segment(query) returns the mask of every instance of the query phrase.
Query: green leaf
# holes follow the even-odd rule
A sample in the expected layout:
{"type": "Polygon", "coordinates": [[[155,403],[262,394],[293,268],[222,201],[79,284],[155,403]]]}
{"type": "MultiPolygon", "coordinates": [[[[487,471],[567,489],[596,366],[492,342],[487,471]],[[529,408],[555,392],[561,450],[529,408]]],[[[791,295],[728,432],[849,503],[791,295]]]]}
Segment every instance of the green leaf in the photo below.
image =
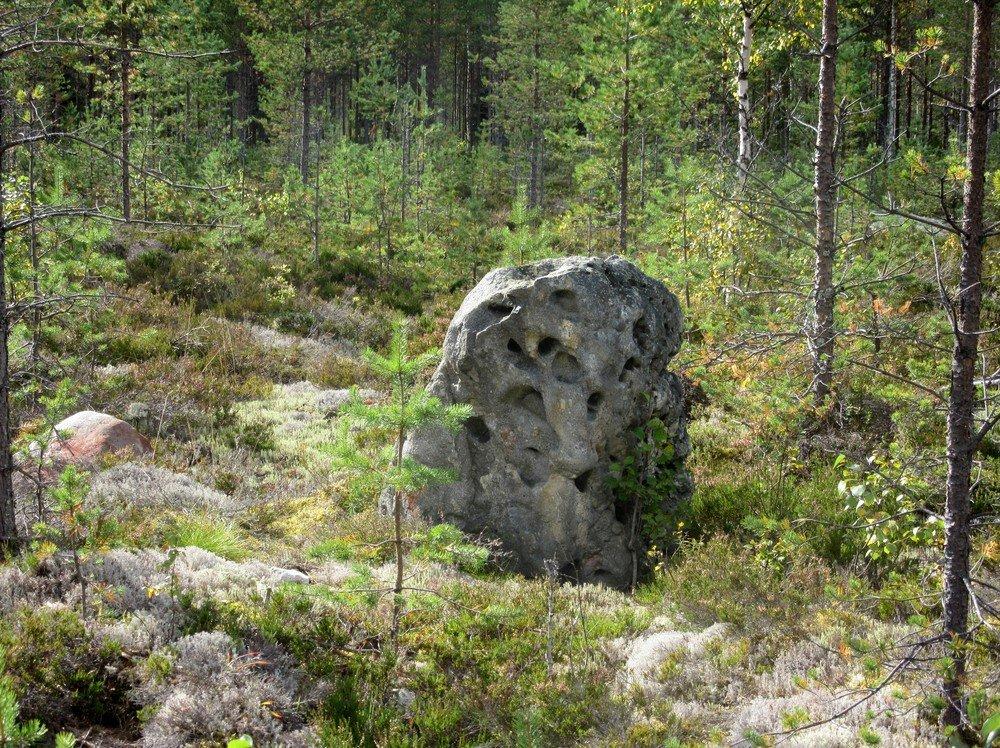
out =
{"type": "Polygon", "coordinates": [[[982,732],[982,737],[985,748],[990,748],[993,746],[1000,746],[1000,712],[996,712],[984,721],[982,732]]]}

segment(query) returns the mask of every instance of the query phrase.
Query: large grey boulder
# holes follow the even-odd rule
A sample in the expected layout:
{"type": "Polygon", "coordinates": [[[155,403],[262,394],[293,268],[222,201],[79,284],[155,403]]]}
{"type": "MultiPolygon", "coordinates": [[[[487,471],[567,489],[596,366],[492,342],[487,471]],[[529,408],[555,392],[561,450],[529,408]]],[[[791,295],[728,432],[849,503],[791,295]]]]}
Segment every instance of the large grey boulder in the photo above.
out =
{"type": "Polygon", "coordinates": [[[529,575],[543,574],[546,560],[554,559],[566,577],[624,587],[632,583],[634,554],[642,565],[643,538],[630,546],[633,506],[616,500],[608,484],[609,465],[635,450],[634,430],[656,415],[666,423],[676,458],[674,489],[659,499],[668,510],[690,494],[690,481],[682,465],[689,448],[684,422],[681,379],[667,369],[681,342],[682,316],[677,297],[622,258],[571,257],[491,272],[468,294],[447,331],[442,361],[428,388],[445,403],[468,403],[475,413],[457,435],[435,427],[412,435],[405,450],[422,464],[455,470],[460,480],[409,497],[408,507],[429,521],[453,523],[468,533],[499,539],[510,557],[510,567],[529,575]]]}

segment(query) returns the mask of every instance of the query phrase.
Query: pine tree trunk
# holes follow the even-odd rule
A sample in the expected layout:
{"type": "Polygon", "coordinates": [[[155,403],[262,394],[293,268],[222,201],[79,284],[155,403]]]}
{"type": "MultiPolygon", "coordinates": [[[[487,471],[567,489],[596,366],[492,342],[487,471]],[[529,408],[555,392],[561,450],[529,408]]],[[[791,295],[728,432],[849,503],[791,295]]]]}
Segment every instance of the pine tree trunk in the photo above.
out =
{"type": "Polygon", "coordinates": [[[301,85],[302,124],[301,135],[300,174],[304,183],[308,183],[310,155],[311,107],[312,109],[311,95],[312,51],[309,27],[310,22],[307,14],[305,25],[306,29],[305,40],[303,44],[304,62],[301,85]]]}
{"type": "Polygon", "coordinates": [[[130,174],[132,111],[131,91],[130,83],[132,64],[132,54],[129,47],[130,41],[127,22],[128,6],[127,0],[123,0],[120,7],[122,17],[120,31],[120,72],[121,104],[121,168],[122,214],[126,227],[131,223],[132,214],[130,174]]]}
{"type": "Polygon", "coordinates": [[[621,256],[627,256],[628,212],[629,170],[629,146],[631,111],[631,91],[630,87],[631,55],[630,25],[626,17],[624,42],[625,48],[625,56],[621,122],[620,126],[619,185],[618,250],[621,256]]]}
{"type": "Polygon", "coordinates": [[[737,166],[738,164],[740,185],[744,185],[750,168],[752,147],[750,123],[749,68],[752,49],[753,27],[753,20],[748,1],[741,4],[743,30],[737,69],[738,137],[739,135],[737,166]]]}
{"type": "Polygon", "coordinates": [[[956,333],[951,365],[947,444],[948,474],[946,488],[944,570],[944,632],[954,646],[951,653],[955,668],[944,680],[942,693],[947,703],[941,720],[945,725],[960,726],[965,716],[962,688],[966,666],[966,656],[961,645],[968,635],[971,477],[976,446],[974,423],[976,392],[974,382],[977,362],[982,300],[982,275],[984,232],[983,212],[985,169],[988,140],[987,127],[991,40],[994,0],[974,0],[969,105],[971,109],[966,160],[967,176],[964,187],[961,243],[962,251],[956,314],[956,333]]]}
{"type": "Polygon", "coordinates": [[[816,405],[824,404],[831,391],[832,384],[835,343],[834,315],[835,293],[833,274],[836,251],[835,231],[837,190],[834,155],[836,137],[835,104],[835,84],[838,47],[837,0],[823,0],[822,35],[819,81],[819,110],[815,156],[815,175],[814,182],[816,227],[815,248],[815,267],[813,291],[813,318],[809,330],[813,361],[813,392],[816,405]]]}
{"type": "Polygon", "coordinates": [[[897,117],[898,111],[898,73],[893,56],[897,46],[897,6],[898,0],[889,0],[890,7],[888,37],[888,67],[886,101],[886,115],[885,148],[888,158],[893,158],[895,154],[898,131],[897,117]]]}
{"type": "Polygon", "coordinates": [[[233,104],[238,136],[244,146],[255,145],[264,135],[259,121],[260,113],[260,74],[256,67],[255,62],[244,35],[244,22],[238,19],[238,31],[232,54],[237,66],[233,76],[233,87],[235,96],[233,104]]]}
{"type": "Polygon", "coordinates": [[[528,199],[528,206],[533,209],[541,206],[541,153],[542,147],[540,85],[539,59],[541,54],[539,34],[539,10],[536,5],[534,9],[533,67],[532,76],[531,122],[530,169],[528,199]]]}
{"type": "MultiPolygon", "coordinates": [[[[4,191],[0,189],[0,551],[9,554],[17,549],[17,534],[13,488],[12,427],[9,401],[10,395],[10,377],[8,348],[9,326],[9,313],[6,292],[6,258],[7,240],[6,209],[4,191]]],[[[0,184],[5,184],[6,146],[6,125],[5,74],[0,70],[0,184]]]]}

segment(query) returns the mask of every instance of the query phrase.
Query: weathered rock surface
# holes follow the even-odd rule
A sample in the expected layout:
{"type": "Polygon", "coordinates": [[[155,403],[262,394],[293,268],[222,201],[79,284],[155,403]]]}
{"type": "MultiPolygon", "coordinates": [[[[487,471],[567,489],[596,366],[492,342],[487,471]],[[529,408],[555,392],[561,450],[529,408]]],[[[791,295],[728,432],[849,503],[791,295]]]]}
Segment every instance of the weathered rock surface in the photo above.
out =
{"type": "MultiPolygon", "coordinates": [[[[573,257],[491,272],[467,296],[447,331],[442,361],[428,388],[445,403],[470,403],[475,414],[457,435],[438,429],[424,429],[408,440],[407,453],[422,463],[457,471],[458,482],[424,491],[409,502],[427,521],[449,521],[467,532],[498,538],[511,557],[511,567],[528,575],[544,573],[544,562],[552,558],[567,577],[622,587],[632,582],[633,552],[629,547],[633,507],[616,503],[607,482],[610,463],[634,451],[634,429],[657,415],[667,425],[676,460],[675,490],[661,499],[667,509],[689,496],[691,482],[681,466],[689,448],[684,422],[681,380],[666,367],[679,348],[683,317],[675,295],[622,258],[573,257]]],[[[633,545],[642,559],[642,540],[633,545]]]]}
{"type": "Polygon", "coordinates": [[[128,423],[110,415],[93,411],[81,411],[63,420],[55,426],[55,436],[47,448],[45,455],[57,467],[73,464],[83,467],[94,467],[102,457],[113,454],[118,455],[129,453],[135,456],[147,455],[151,450],[151,442],[128,423]]]}

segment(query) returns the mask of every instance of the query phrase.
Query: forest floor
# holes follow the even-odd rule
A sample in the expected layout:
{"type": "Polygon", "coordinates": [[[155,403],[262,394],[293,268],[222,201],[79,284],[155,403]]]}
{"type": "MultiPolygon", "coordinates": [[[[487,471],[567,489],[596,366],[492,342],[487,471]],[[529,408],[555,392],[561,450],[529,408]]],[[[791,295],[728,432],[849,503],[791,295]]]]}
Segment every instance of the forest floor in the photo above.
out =
{"type": "MultiPolygon", "coordinates": [[[[143,460],[109,458],[90,480],[84,511],[76,517],[95,541],[79,547],[84,571],[78,576],[65,541],[38,542],[24,558],[0,568],[0,649],[5,655],[4,682],[19,696],[22,715],[75,734],[82,745],[250,745],[320,745],[919,746],[939,745],[931,671],[912,667],[913,642],[926,635],[931,618],[906,599],[913,584],[885,578],[880,589],[900,588],[895,598],[878,595],[861,570],[831,563],[805,547],[787,524],[768,524],[765,508],[792,501],[785,515],[805,512],[811,502],[837,503],[837,471],[828,465],[777,479],[755,462],[747,424],[712,403],[696,406],[690,426],[698,498],[685,516],[699,528],[687,536],[680,521],[674,552],[634,594],[505,573],[498,549],[449,527],[407,522],[405,611],[396,645],[391,637],[392,524],[329,463],[348,385],[371,386],[359,351],[377,341],[385,320],[350,296],[315,309],[329,330],[306,334],[229,321],[135,287],[101,321],[105,360],[89,368],[66,403],[129,418],[153,440],[153,455],[143,460]],[[750,522],[748,505],[764,517],[750,522]]],[[[439,343],[457,296],[417,327],[416,346],[439,343]]],[[[362,397],[375,401],[383,394],[362,389],[362,397]]]]}

